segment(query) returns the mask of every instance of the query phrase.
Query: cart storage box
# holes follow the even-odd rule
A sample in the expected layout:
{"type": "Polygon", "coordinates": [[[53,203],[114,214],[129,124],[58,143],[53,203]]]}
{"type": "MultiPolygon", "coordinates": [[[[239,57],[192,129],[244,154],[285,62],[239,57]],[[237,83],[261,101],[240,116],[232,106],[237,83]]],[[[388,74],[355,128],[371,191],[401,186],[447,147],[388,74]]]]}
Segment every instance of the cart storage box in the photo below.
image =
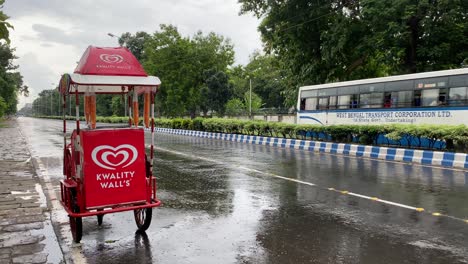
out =
{"type": "Polygon", "coordinates": [[[82,153],[83,177],[85,201],[85,208],[90,209],[106,206],[145,203],[147,198],[146,181],[146,164],[144,140],[144,133],[143,129],[135,128],[129,128],[125,129],[110,129],[88,130],[81,130],[80,135],[83,151],[82,153]]]}

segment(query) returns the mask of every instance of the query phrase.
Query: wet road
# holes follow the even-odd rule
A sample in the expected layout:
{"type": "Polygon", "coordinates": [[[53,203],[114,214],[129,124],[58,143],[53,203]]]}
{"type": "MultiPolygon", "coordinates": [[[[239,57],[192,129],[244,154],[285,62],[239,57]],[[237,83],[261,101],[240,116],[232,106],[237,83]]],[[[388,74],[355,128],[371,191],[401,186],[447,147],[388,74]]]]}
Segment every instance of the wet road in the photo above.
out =
{"type": "MultiPolygon", "coordinates": [[[[316,153],[287,149],[181,136],[158,134],[155,164],[155,173],[158,180],[158,195],[165,205],[153,211],[153,221],[146,234],[137,234],[132,212],[104,215],[104,226],[98,227],[95,217],[83,218],[84,232],[81,244],[72,244],[67,222],[60,208],[55,208],[64,250],[76,260],[91,263],[349,263],[468,263],[468,224],[462,221],[468,218],[468,173],[460,171],[316,153]],[[398,204],[393,206],[328,190],[332,188],[387,200],[398,204]],[[418,212],[404,208],[405,205],[424,208],[426,212],[418,212]],[[437,212],[451,216],[432,216],[431,212],[437,212]]],[[[19,122],[29,142],[32,154],[55,190],[62,175],[61,162],[62,144],[61,123],[56,121],[21,118],[19,122]]]]}

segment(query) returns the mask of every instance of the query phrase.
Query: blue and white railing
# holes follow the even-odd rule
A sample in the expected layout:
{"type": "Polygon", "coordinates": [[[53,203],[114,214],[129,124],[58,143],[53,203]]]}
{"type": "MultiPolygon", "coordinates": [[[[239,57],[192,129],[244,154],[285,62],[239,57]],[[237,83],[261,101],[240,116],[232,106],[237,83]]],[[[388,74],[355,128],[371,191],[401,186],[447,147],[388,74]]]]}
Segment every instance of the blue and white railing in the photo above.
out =
{"type": "Polygon", "coordinates": [[[468,168],[468,155],[464,153],[443,152],[439,151],[421,150],[398,148],[371,146],[352,144],[325,142],[306,140],[278,138],[272,137],[257,136],[234,134],[217,133],[197,131],[163,128],[157,128],[156,132],[166,133],[180,135],[232,141],[244,143],[273,146],[285,148],[291,148],[311,151],[372,158],[385,160],[406,162],[439,166],[459,168],[468,168]]]}

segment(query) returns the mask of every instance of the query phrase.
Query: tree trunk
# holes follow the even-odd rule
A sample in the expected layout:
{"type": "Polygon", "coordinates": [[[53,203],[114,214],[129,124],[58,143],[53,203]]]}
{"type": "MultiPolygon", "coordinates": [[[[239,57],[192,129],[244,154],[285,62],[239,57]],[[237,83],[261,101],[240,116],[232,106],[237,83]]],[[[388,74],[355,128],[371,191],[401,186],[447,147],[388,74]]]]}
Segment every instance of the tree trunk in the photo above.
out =
{"type": "Polygon", "coordinates": [[[409,41],[409,47],[407,47],[406,54],[405,62],[406,68],[409,73],[416,73],[417,71],[417,51],[419,31],[419,26],[420,18],[416,17],[417,16],[413,16],[408,20],[407,24],[409,27],[410,32],[409,41]]]}

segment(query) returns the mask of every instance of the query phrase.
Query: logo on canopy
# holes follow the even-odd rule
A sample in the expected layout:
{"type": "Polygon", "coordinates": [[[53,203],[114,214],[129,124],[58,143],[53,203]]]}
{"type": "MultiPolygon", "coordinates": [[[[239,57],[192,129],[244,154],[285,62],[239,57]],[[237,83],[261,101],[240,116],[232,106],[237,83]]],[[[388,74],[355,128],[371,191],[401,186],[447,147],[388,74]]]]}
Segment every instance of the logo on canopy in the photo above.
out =
{"type": "Polygon", "coordinates": [[[118,167],[124,168],[129,166],[134,163],[138,156],[137,149],[133,146],[128,144],[124,144],[114,148],[114,147],[108,145],[104,145],[98,146],[92,151],[92,158],[96,165],[100,167],[105,169],[114,170],[118,167]]]}
{"type": "Polygon", "coordinates": [[[120,63],[124,60],[122,56],[121,55],[113,54],[100,54],[100,56],[99,56],[101,60],[107,63],[120,63]]]}

